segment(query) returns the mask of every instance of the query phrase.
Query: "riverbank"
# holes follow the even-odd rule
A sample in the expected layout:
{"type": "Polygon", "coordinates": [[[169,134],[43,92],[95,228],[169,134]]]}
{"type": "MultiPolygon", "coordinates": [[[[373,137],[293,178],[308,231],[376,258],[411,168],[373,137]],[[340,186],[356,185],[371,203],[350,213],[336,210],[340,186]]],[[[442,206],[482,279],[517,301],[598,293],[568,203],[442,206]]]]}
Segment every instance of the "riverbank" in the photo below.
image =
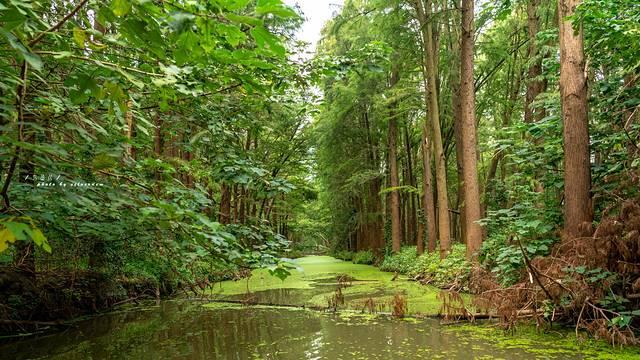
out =
{"type": "Polygon", "coordinates": [[[113,309],[117,305],[149,299],[158,299],[174,291],[147,278],[110,277],[102,273],[87,271],[64,271],[33,274],[22,272],[8,267],[0,269],[0,336],[18,336],[50,330],[56,327],[63,327],[69,322],[85,316],[90,316],[113,309]]]}

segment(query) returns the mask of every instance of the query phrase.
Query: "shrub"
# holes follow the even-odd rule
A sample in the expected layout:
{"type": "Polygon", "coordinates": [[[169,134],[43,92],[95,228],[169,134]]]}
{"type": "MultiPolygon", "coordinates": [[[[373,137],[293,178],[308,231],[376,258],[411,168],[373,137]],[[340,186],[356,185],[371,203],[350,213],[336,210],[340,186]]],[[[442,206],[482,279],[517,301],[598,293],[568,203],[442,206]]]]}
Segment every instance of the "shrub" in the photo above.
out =
{"type": "Polygon", "coordinates": [[[414,265],[406,275],[415,278],[419,278],[421,282],[430,284],[439,287],[449,287],[453,285],[460,287],[465,287],[470,273],[471,267],[470,263],[466,260],[466,247],[462,244],[454,244],[448,257],[441,261],[438,252],[426,253],[417,258],[414,265]]]}
{"type": "Polygon", "coordinates": [[[412,270],[416,263],[417,257],[416,246],[406,246],[408,247],[403,247],[399,253],[386,256],[381,265],[380,270],[384,271],[393,272],[397,272],[401,274],[408,274],[412,270]]]}
{"type": "Polygon", "coordinates": [[[364,251],[360,251],[354,254],[352,258],[352,262],[355,264],[364,264],[369,265],[374,263],[375,257],[372,251],[371,250],[368,250],[364,251]]]}
{"type": "Polygon", "coordinates": [[[334,252],[333,256],[338,259],[346,261],[350,261],[353,259],[354,253],[346,250],[340,250],[335,252],[334,252]]]}
{"type": "MultiPolygon", "coordinates": [[[[504,286],[509,286],[514,284],[521,279],[525,265],[524,258],[519,245],[514,241],[507,241],[505,236],[496,236],[489,238],[483,242],[479,260],[483,267],[489,270],[496,275],[496,279],[504,286]]],[[[557,239],[547,237],[539,239],[531,239],[523,241],[523,248],[530,260],[538,256],[544,256],[548,255],[551,248],[557,239]]]]}

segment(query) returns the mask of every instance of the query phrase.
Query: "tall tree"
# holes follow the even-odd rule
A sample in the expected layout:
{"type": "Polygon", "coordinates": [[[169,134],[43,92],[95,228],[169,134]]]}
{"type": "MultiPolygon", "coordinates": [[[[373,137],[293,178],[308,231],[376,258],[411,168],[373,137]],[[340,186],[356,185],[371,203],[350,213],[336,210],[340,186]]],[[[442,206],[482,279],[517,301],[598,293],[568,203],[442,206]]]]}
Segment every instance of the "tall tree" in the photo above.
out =
{"type": "MultiPolygon", "coordinates": [[[[396,103],[390,104],[388,132],[388,156],[390,176],[390,186],[392,189],[390,195],[390,205],[392,232],[392,249],[395,253],[400,251],[402,240],[402,228],[400,213],[400,201],[398,172],[397,157],[397,149],[398,127],[397,114],[394,110],[396,103]]],[[[399,72],[394,63],[389,82],[389,87],[392,88],[399,82],[399,72]]]]}
{"type": "Polygon", "coordinates": [[[474,47],[474,0],[462,0],[462,26],[461,49],[461,84],[460,88],[461,110],[461,118],[462,124],[461,128],[463,157],[463,172],[464,190],[465,231],[467,250],[467,257],[471,259],[475,257],[482,243],[482,229],[478,222],[481,217],[481,210],[479,186],[477,170],[477,135],[475,111],[475,100],[473,71],[474,47]]]}
{"type": "Polygon", "coordinates": [[[539,55],[539,50],[536,41],[536,36],[540,29],[540,18],[538,13],[541,0],[528,0],[527,5],[528,57],[533,60],[528,69],[528,80],[525,101],[525,111],[524,116],[525,122],[533,122],[540,121],[545,115],[544,107],[540,106],[534,106],[533,104],[536,99],[545,89],[546,85],[546,81],[539,78],[542,74],[542,59],[539,55]]]}
{"type": "Polygon", "coordinates": [[[440,244],[440,254],[441,258],[445,258],[448,254],[451,248],[450,239],[450,225],[449,206],[447,185],[446,162],[443,146],[440,119],[439,104],[437,86],[436,80],[438,71],[435,58],[438,53],[438,49],[434,46],[433,31],[432,4],[431,0],[427,0],[424,4],[421,0],[416,0],[414,3],[417,14],[418,21],[421,29],[423,53],[423,68],[426,84],[425,88],[428,112],[429,116],[434,149],[435,161],[436,185],[438,213],[438,233],[440,244]]]}
{"type": "Polygon", "coordinates": [[[587,94],[587,81],[582,30],[579,24],[575,25],[568,17],[572,16],[581,0],[558,0],[560,51],[560,85],[564,149],[564,211],[565,229],[569,236],[579,236],[581,226],[585,223],[591,223],[593,219],[593,212],[591,206],[591,183],[587,94]]]}
{"type": "MultiPolygon", "coordinates": [[[[422,151],[423,171],[423,192],[422,203],[424,216],[426,217],[427,232],[428,238],[428,250],[430,253],[435,251],[437,234],[435,205],[434,202],[431,166],[432,158],[432,146],[428,132],[428,127],[426,123],[423,123],[421,150],[422,151]]],[[[423,251],[422,239],[419,239],[417,250],[420,255],[423,251]]]]}

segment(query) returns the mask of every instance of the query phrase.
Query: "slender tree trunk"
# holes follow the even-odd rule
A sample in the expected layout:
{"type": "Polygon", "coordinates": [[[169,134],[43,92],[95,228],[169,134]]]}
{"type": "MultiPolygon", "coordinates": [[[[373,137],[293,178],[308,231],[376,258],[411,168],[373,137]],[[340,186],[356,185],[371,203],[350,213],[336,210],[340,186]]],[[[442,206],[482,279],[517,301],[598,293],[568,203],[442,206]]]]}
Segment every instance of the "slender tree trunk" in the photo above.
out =
{"type": "MultiPolygon", "coordinates": [[[[376,254],[379,253],[380,249],[384,248],[383,223],[381,211],[382,207],[380,194],[381,186],[381,179],[378,176],[369,183],[369,206],[368,211],[371,217],[370,236],[370,247],[376,254]]],[[[377,146],[371,133],[371,129],[367,107],[363,112],[364,122],[367,133],[367,142],[369,150],[369,154],[368,155],[371,169],[375,170],[379,169],[379,157],[376,150],[377,146]]]]}
{"type": "Polygon", "coordinates": [[[580,2],[579,0],[558,0],[560,47],[560,86],[563,128],[565,174],[564,175],[564,211],[565,229],[570,237],[576,237],[581,235],[581,228],[585,223],[590,225],[593,219],[590,190],[591,184],[589,138],[587,103],[587,84],[582,31],[580,27],[575,31],[571,21],[565,18],[573,15],[576,7],[580,2]]]}
{"type": "MultiPolygon", "coordinates": [[[[463,159],[461,119],[460,86],[460,67],[454,66],[450,69],[449,76],[449,85],[451,93],[451,104],[453,119],[453,128],[455,141],[456,161],[456,167],[458,178],[456,204],[459,214],[454,222],[458,224],[457,228],[454,224],[455,233],[455,238],[462,242],[466,241],[465,217],[464,212],[464,202],[463,159]]],[[[451,28],[449,17],[452,14],[446,13],[445,29],[447,33],[449,41],[448,42],[449,54],[452,64],[457,64],[460,60],[460,45],[458,27],[451,28]]],[[[453,22],[457,22],[457,17],[452,15],[453,22]]],[[[459,6],[459,1],[456,0],[456,6],[459,6]]]]}
{"type": "Polygon", "coordinates": [[[246,222],[246,196],[247,192],[244,186],[240,186],[239,197],[239,211],[238,220],[240,224],[245,224],[246,222]]]}
{"type": "MultiPolygon", "coordinates": [[[[623,113],[623,131],[628,134],[631,134],[632,127],[640,117],[640,105],[635,105],[637,106],[626,109],[623,113]]],[[[633,139],[630,135],[627,144],[628,161],[629,165],[636,158],[640,149],[640,138],[633,139]]],[[[638,77],[640,76],[633,73],[627,74],[624,79],[624,87],[628,89],[634,88],[637,84],[638,77]]]]}
{"type": "MultiPolygon", "coordinates": [[[[397,143],[398,131],[397,116],[394,110],[395,104],[391,104],[391,108],[388,131],[388,152],[390,175],[390,187],[394,189],[390,194],[391,221],[392,227],[392,248],[393,252],[399,252],[401,247],[402,239],[402,226],[400,214],[400,197],[397,188],[399,186],[397,156],[397,143]]],[[[390,81],[390,87],[395,86],[399,80],[399,72],[395,67],[392,71],[390,81]]]]}
{"type": "MultiPolygon", "coordinates": [[[[407,232],[406,239],[407,243],[412,245],[415,244],[416,236],[416,212],[415,195],[412,191],[407,194],[407,211],[406,215],[407,225],[407,232]]],[[[407,120],[407,124],[404,128],[405,146],[407,159],[406,178],[405,182],[412,187],[415,187],[415,182],[413,176],[413,168],[411,142],[408,129],[412,124],[407,120]]]]}
{"type": "Polygon", "coordinates": [[[425,226],[424,225],[424,216],[422,210],[418,210],[417,236],[416,237],[416,246],[417,254],[420,255],[424,253],[424,230],[425,226]]]}
{"type": "Polygon", "coordinates": [[[125,113],[125,118],[127,126],[127,137],[130,143],[127,146],[127,153],[130,157],[130,158],[135,160],[136,156],[136,150],[132,143],[136,135],[135,126],[135,119],[131,110],[132,105],[133,107],[133,103],[130,99],[127,103],[127,110],[125,113]]]}
{"type": "Polygon", "coordinates": [[[524,116],[525,122],[531,123],[539,121],[543,119],[545,115],[545,111],[543,106],[533,106],[533,103],[536,99],[546,88],[546,81],[538,78],[542,75],[542,60],[538,54],[538,50],[535,39],[540,29],[540,19],[538,13],[538,9],[540,4],[540,0],[528,0],[527,5],[527,11],[528,19],[527,23],[528,37],[528,59],[535,59],[531,64],[528,70],[528,81],[525,99],[525,112],[524,116]]]}
{"type": "MultiPolygon", "coordinates": [[[[431,254],[436,248],[437,229],[436,224],[436,214],[434,200],[434,194],[432,180],[431,164],[432,160],[431,143],[428,135],[428,127],[425,122],[422,127],[422,140],[421,144],[423,167],[423,197],[422,201],[423,211],[426,218],[426,223],[428,239],[428,250],[431,254]]],[[[420,244],[417,252],[421,253],[420,244]]]]}
{"type": "Polygon", "coordinates": [[[154,135],[154,152],[157,158],[160,158],[162,154],[162,119],[160,115],[160,113],[157,113],[155,118],[154,135]]]}
{"type": "Polygon", "coordinates": [[[437,69],[435,66],[435,58],[439,52],[434,46],[431,12],[432,2],[429,0],[423,5],[421,0],[415,0],[416,8],[420,25],[422,29],[424,61],[424,68],[426,71],[426,90],[428,94],[428,105],[431,127],[431,132],[433,140],[435,160],[436,184],[438,208],[438,232],[440,243],[440,257],[444,258],[449,254],[451,246],[450,241],[450,220],[446,168],[446,161],[444,152],[441,132],[437,86],[437,69]]]}
{"type": "Polygon", "coordinates": [[[230,224],[231,200],[231,192],[229,186],[224,183],[221,186],[221,198],[220,203],[219,222],[222,224],[230,224]]]}
{"type": "Polygon", "coordinates": [[[462,131],[464,188],[466,233],[467,258],[472,259],[476,257],[482,243],[483,231],[477,221],[481,219],[482,214],[480,200],[480,193],[477,170],[477,134],[475,112],[475,95],[473,69],[474,32],[474,0],[462,0],[462,21],[461,56],[461,84],[460,88],[462,131]]]}
{"type": "Polygon", "coordinates": [[[240,208],[239,201],[239,194],[238,185],[234,183],[233,190],[233,200],[232,204],[233,214],[233,223],[238,223],[239,217],[239,206],[240,208]]]}

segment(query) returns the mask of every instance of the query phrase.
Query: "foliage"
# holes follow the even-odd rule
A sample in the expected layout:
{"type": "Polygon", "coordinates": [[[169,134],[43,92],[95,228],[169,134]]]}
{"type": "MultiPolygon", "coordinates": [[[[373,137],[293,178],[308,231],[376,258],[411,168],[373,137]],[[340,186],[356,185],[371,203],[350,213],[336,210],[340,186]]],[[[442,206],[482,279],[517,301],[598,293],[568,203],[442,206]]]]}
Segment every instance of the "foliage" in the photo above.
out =
{"type": "Polygon", "coordinates": [[[341,250],[337,251],[332,254],[335,258],[345,261],[352,261],[352,260],[354,257],[355,254],[356,253],[345,250],[341,250]]]}
{"type": "Polygon", "coordinates": [[[396,254],[391,254],[390,256],[386,256],[380,266],[381,271],[396,272],[402,274],[408,274],[414,270],[416,266],[418,257],[417,255],[416,248],[411,246],[405,246],[396,254]]]}
{"type": "Polygon", "coordinates": [[[375,259],[374,253],[370,250],[366,250],[364,251],[360,251],[355,253],[352,258],[352,262],[355,264],[361,264],[370,265],[374,263],[375,259]]]}
{"type": "Polygon", "coordinates": [[[290,267],[278,257],[289,244],[284,225],[287,209],[294,206],[305,180],[307,150],[305,124],[313,95],[303,89],[308,80],[303,76],[292,77],[299,67],[288,59],[288,37],[301,21],[298,14],[279,0],[200,2],[98,1],[68,2],[19,0],[1,4],[0,45],[3,53],[0,66],[0,161],[3,166],[0,247],[17,266],[34,266],[28,271],[67,271],[84,269],[104,274],[110,279],[122,278],[151,280],[171,288],[208,282],[244,268],[270,267],[274,275],[284,277],[290,267]],[[223,201],[234,202],[235,214],[224,215],[223,201]],[[23,261],[26,253],[33,261],[23,261]]]}
{"type": "Polygon", "coordinates": [[[27,217],[16,217],[18,218],[9,217],[0,219],[0,253],[4,251],[9,245],[14,243],[17,241],[31,241],[36,245],[40,247],[47,252],[51,253],[51,247],[41,230],[37,228],[32,219],[27,217]]]}
{"type": "Polygon", "coordinates": [[[438,252],[426,253],[418,257],[415,266],[407,273],[410,277],[421,280],[420,282],[443,288],[449,288],[453,287],[459,290],[466,290],[466,285],[468,281],[471,270],[471,264],[466,258],[466,247],[462,244],[454,244],[450,254],[446,258],[441,260],[438,252]]]}
{"type": "Polygon", "coordinates": [[[427,253],[417,256],[415,247],[407,246],[402,248],[400,252],[386,257],[380,266],[381,270],[407,275],[412,278],[426,284],[430,284],[439,287],[449,287],[454,286],[461,290],[467,282],[471,269],[470,263],[466,260],[466,247],[461,244],[453,244],[451,253],[446,258],[441,260],[438,252],[427,253]]]}

